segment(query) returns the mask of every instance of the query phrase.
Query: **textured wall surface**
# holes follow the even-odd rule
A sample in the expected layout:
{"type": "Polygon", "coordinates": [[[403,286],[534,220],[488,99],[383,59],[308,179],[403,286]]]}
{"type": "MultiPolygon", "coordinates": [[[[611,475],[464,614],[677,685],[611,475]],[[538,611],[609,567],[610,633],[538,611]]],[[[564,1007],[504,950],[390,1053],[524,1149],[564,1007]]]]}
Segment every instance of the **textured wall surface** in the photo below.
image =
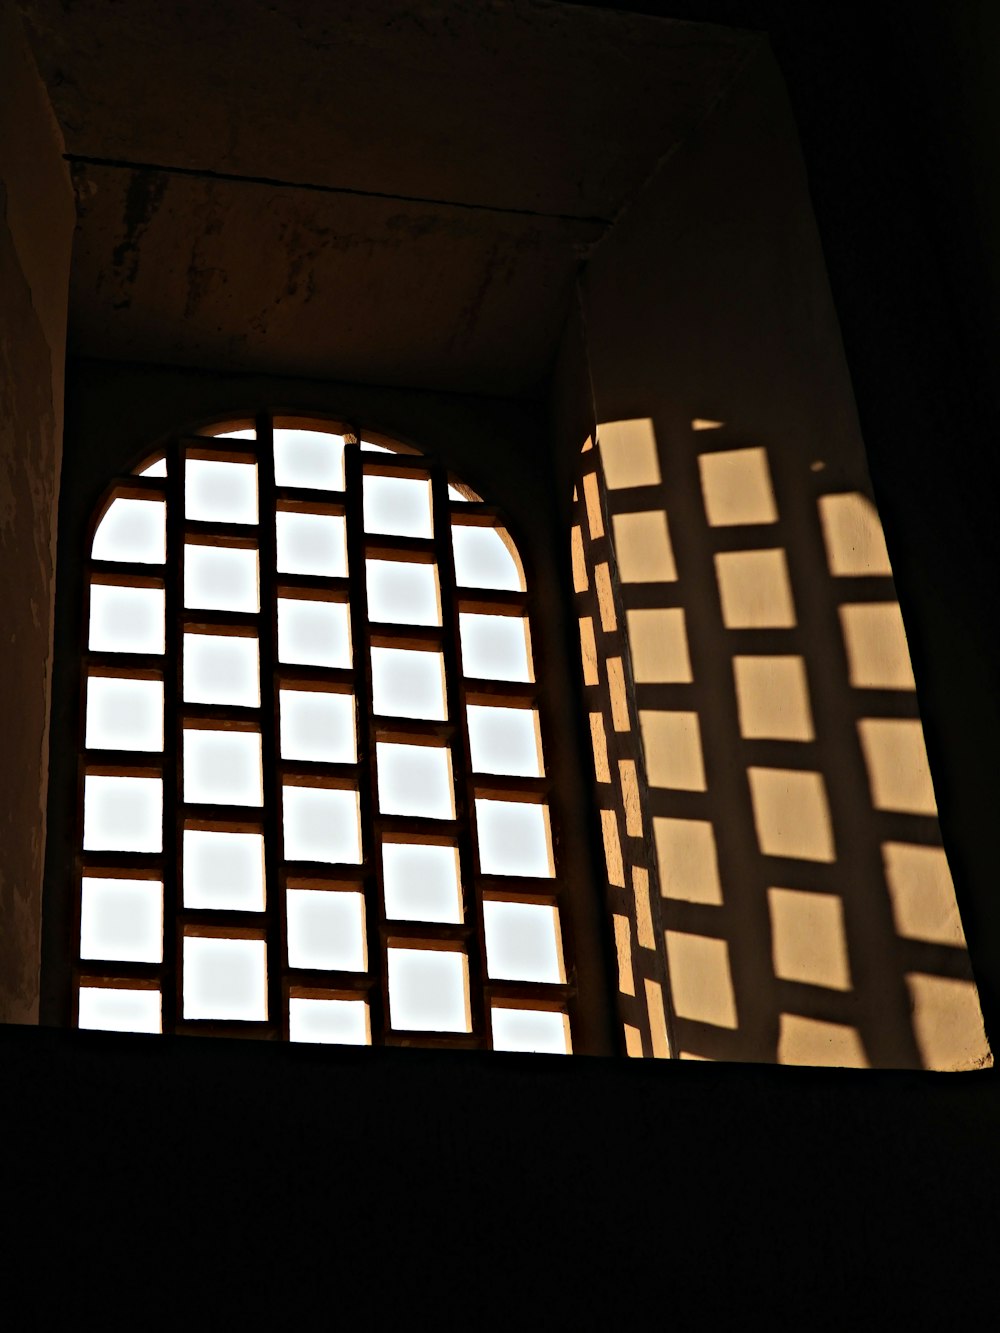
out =
{"type": "Polygon", "coordinates": [[[53,119],[15,17],[5,5],[0,15],[0,302],[0,709],[3,761],[0,767],[0,1022],[37,1022],[40,909],[44,850],[56,512],[62,431],[62,391],[69,254],[73,223],[72,196],[53,119]]]}

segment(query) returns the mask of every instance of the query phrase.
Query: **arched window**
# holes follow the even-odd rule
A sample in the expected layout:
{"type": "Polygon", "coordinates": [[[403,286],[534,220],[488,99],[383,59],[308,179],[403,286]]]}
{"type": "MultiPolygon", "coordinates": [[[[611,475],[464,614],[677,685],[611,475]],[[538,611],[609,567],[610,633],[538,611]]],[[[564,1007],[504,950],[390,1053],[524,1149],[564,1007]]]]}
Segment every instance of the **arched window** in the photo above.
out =
{"type": "Polygon", "coordinates": [[[575,996],[563,956],[559,868],[554,850],[528,591],[520,554],[498,513],[429,458],[393,441],[328,423],[264,416],[250,426],[232,422],[180,437],[110,486],[95,520],[88,568],[75,936],[74,1022],[81,1027],[164,1032],[227,1032],[304,1041],[409,1044],[569,1052],[575,996]]]}

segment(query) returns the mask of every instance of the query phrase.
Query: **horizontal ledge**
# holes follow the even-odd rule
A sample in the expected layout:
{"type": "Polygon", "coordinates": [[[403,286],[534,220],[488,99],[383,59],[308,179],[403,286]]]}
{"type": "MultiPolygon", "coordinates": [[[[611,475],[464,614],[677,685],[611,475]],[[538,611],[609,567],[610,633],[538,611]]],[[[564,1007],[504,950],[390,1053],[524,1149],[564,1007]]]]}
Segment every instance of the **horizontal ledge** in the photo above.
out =
{"type": "Polygon", "coordinates": [[[371,648],[390,648],[416,650],[441,650],[443,643],[443,631],[441,626],[406,625],[393,622],[373,622],[367,632],[367,637],[371,648]]]}
{"type": "Polygon", "coordinates": [[[444,747],[454,739],[456,728],[453,722],[446,720],[414,719],[377,715],[372,718],[372,727],[376,742],[387,743],[408,743],[444,747]]]}
{"type": "Polygon", "coordinates": [[[180,934],[196,935],[202,930],[217,932],[221,937],[265,939],[268,928],[268,915],[263,908],[243,910],[230,908],[218,909],[200,907],[180,906],[176,913],[176,926],[180,934]]]}
{"type": "Polygon", "coordinates": [[[433,461],[420,454],[386,453],[359,449],[362,476],[398,477],[405,479],[430,480],[433,468],[433,461]]]}
{"type": "Polygon", "coordinates": [[[115,776],[141,778],[162,778],[163,774],[164,756],[163,752],[104,750],[89,749],[84,751],[83,758],[85,776],[115,776]]]}
{"type": "Polygon", "coordinates": [[[122,562],[91,559],[88,563],[87,570],[90,583],[102,586],[117,586],[160,590],[164,590],[166,585],[166,570],[164,562],[152,563],[122,562]]]}
{"type": "Polygon", "coordinates": [[[183,458],[202,461],[230,462],[257,465],[262,451],[259,441],[255,438],[234,439],[230,437],[205,435],[187,435],[178,437],[178,444],[183,458]],[[218,446],[213,448],[212,441],[218,441],[218,446]]]}
{"type": "Polygon", "coordinates": [[[164,874],[162,853],[147,853],[100,851],[86,851],[77,859],[81,878],[103,878],[148,880],[152,882],[162,882],[164,874]]]}
{"type": "Polygon", "coordinates": [[[373,821],[376,835],[389,842],[434,845],[454,845],[466,832],[466,827],[455,820],[444,820],[402,815],[376,814],[373,821]]]}
{"type": "Polygon", "coordinates": [[[538,707],[539,686],[537,682],[526,682],[484,679],[480,678],[464,678],[459,692],[464,695],[466,705],[481,706],[502,705],[519,708],[534,708],[538,707]]]}
{"type": "Polygon", "coordinates": [[[119,498],[147,500],[151,502],[166,502],[169,482],[168,477],[145,476],[141,474],[132,474],[113,484],[108,501],[119,498]]]}
{"type": "Polygon", "coordinates": [[[479,876],[476,882],[483,902],[509,902],[522,904],[558,907],[560,898],[559,887],[554,879],[524,879],[513,876],[508,878],[494,875],[479,876]]]}
{"type": "Polygon", "coordinates": [[[180,719],[183,730],[205,730],[236,731],[260,734],[261,728],[261,711],[259,707],[246,707],[233,705],[184,703],[180,707],[180,719]]]}
{"type": "Polygon", "coordinates": [[[228,523],[211,521],[195,520],[185,518],[183,528],[185,545],[210,546],[231,549],[248,549],[257,550],[259,546],[258,523],[228,523]]]}
{"type": "Polygon", "coordinates": [[[243,637],[257,637],[260,631],[260,619],[259,612],[251,612],[203,609],[199,608],[183,608],[180,615],[182,633],[194,633],[212,635],[243,637]]]}
{"type": "Polygon", "coordinates": [[[284,974],[283,980],[288,991],[300,988],[348,992],[366,992],[370,990],[374,979],[371,973],[367,970],[356,971],[343,969],[306,969],[289,967],[284,974]]]}
{"type": "Polygon", "coordinates": [[[166,655],[125,653],[87,650],[84,654],[84,665],[88,674],[104,677],[128,678],[163,681],[166,664],[166,655]]]}
{"type": "Polygon", "coordinates": [[[357,683],[354,671],[349,668],[335,668],[302,666],[280,663],[275,666],[275,679],[279,689],[307,692],[350,694],[356,693],[357,683]]]}
{"type": "Polygon", "coordinates": [[[536,778],[489,774],[473,773],[470,780],[474,795],[477,800],[495,800],[542,804],[548,800],[551,788],[551,782],[547,777],[536,778]]]}
{"type": "Polygon", "coordinates": [[[456,588],[455,599],[459,613],[505,616],[526,616],[528,608],[528,593],[517,591],[486,590],[463,588],[456,588]]]}
{"type": "Polygon", "coordinates": [[[437,549],[434,539],[377,534],[366,532],[364,536],[364,554],[366,561],[378,561],[401,562],[432,565],[437,564],[437,549]]]}
{"type": "Polygon", "coordinates": [[[206,831],[263,834],[265,815],[261,806],[249,807],[185,802],[178,805],[178,821],[184,829],[192,831],[206,831]]]}
{"type": "Polygon", "coordinates": [[[327,516],[343,517],[346,512],[346,502],[343,492],[301,487],[276,487],[275,494],[275,512],[294,512],[327,516]]]}
{"type": "Polygon", "coordinates": [[[458,501],[449,500],[452,526],[497,527],[506,529],[505,518],[496,506],[484,502],[458,501]]]}
{"type": "Polygon", "coordinates": [[[162,962],[140,962],[109,959],[80,959],[75,969],[79,985],[101,988],[112,988],[121,983],[143,983],[137,989],[154,989],[160,986],[164,968],[162,962]]]}
{"type": "Polygon", "coordinates": [[[318,600],[345,603],[350,600],[350,579],[346,576],[329,577],[316,575],[296,574],[278,571],[275,576],[275,592],[278,599],[301,600],[318,600]]]}
{"type": "Polygon", "coordinates": [[[499,1007],[543,1009],[549,1011],[564,1012],[568,1001],[573,997],[576,989],[563,982],[555,983],[534,982],[498,979],[487,979],[483,987],[487,1001],[499,1007]]]}
{"type": "Polygon", "coordinates": [[[379,924],[379,934],[386,948],[398,947],[421,948],[431,951],[465,951],[476,936],[475,926],[470,922],[454,923],[428,922],[392,919],[379,924]]]}
{"type": "Polygon", "coordinates": [[[336,763],[317,761],[282,759],[277,762],[282,786],[322,788],[332,790],[359,790],[359,771],[357,763],[336,763]]]}

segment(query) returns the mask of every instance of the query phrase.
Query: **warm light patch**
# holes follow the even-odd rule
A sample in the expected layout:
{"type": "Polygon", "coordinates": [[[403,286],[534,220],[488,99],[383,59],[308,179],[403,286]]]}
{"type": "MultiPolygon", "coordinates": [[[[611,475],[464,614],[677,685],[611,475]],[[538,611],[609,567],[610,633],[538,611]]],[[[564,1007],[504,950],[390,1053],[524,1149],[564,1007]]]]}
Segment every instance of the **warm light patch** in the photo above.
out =
{"type": "Polygon", "coordinates": [[[572,527],[571,545],[574,591],[578,593],[585,592],[589,586],[587,568],[584,553],[581,527],[577,524],[572,527]]]}
{"type": "Polygon", "coordinates": [[[672,996],[677,1016],[733,1030],[738,1026],[736,1005],[731,976],[728,946],[724,940],[668,930],[665,935],[672,996]]]}
{"type": "Polygon", "coordinates": [[[694,418],[691,422],[691,430],[696,431],[713,430],[723,428],[726,423],[718,420],[698,418],[694,418]]]}
{"type": "Polygon", "coordinates": [[[992,1058],[986,1036],[976,987],[972,981],[914,973],[905,976],[912,1007],[913,1027],[924,1068],[955,1071],[991,1066],[992,1058]]]}
{"type": "Polygon", "coordinates": [[[597,685],[599,678],[596,642],[593,621],[590,617],[579,617],[579,623],[582,661],[584,681],[586,685],[597,685]]]}
{"type": "Polygon", "coordinates": [[[635,991],[631,946],[631,928],[628,918],[616,913],[613,918],[614,923],[620,992],[634,997],[635,991]]]}
{"type": "Polygon", "coordinates": [[[723,902],[713,826],[706,821],[660,817],[652,819],[662,897],[715,906],[723,902]]]}
{"type": "Polygon", "coordinates": [[[747,739],[770,739],[800,741],[812,741],[814,734],[804,662],[799,656],[736,656],[733,663],[741,733],[747,739]]]}
{"type": "Polygon", "coordinates": [[[965,947],[965,938],[944,848],[892,842],[882,843],[883,862],[896,930],[902,937],[954,947],[965,947]]]}
{"type": "Polygon", "coordinates": [[[606,483],[609,490],[614,490],[659,484],[661,479],[654,429],[652,419],[637,418],[598,425],[598,445],[603,464],[606,483]]]}
{"type": "Polygon", "coordinates": [[[720,552],[714,557],[724,625],[729,629],[792,628],[796,623],[794,606],[785,551],[781,549],[720,552]]]}
{"type": "Polygon", "coordinates": [[[626,614],[628,636],[635,679],[638,684],[655,683],[689,683],[693,680],[685,624],[685,612],[679,608],[656,608],[652,609],[629,610],[626,614]]]}
{"type": "Polygon", "coordinates": [[[639,838],[643,837],[643,827],[638,780],[636,766],[633,760],[619,760],[619,774],[622,797],[626,820],[626,832],[629,837],[639,838]]]}
{"type": "Polygon", "coordinates": [[[611,703],[613,727],[616,732],[626,732],[630,730],[630,722],[623,662],[619,656],[607,659],[607,670],[609,694],[611,703]]]}
{"type": "Polygon", "coordinates": [[[714,527],[723,526],[769,524],[777,522],[778,517],[766,452],[763,448],[746,448],[702,455],[698,458],[707,522],[714,527]]]}
{"type": "Polygon", "coordinates": [[[876,809],[916,814],[933,815],[937,809],[921,725],[917,720],[868,718],[857,723],[868,774],[873,803],[876,809]]]}
{"type": "Polygon", "coordinates": [[[849,683],[856,688],[877,688],[899,690],[913,690],[915,686],[902,617],[898,603],[891,602],[842,605],[839,610],[849,667],[849,683]]]}
{"type": "Polygon", "coordinates": [[[845,991],[850,990],[851,982],[844,922],[843,904],[838,897],[785,888],[768,888],[772,936],[772,953],[775,975],[782,979],[845,991]]]}
{"type": "Polygon", "coordinates": [[[615,550],[621,583],[674,583],[678,577],[666,514],[660,510],[651,511],[617,514],[612,517],[615,550]]]}
{"type": "Polygon", "coordinates": [[[648,871],[642,867],[632,866],[631,873],[635,905],[638,944],[643,948],[652,950],[656,947],[650,899],[649,876],[648,871]]]}
{"type": "Polygon", "coordinates": [[[617,628],[617,621],[609,566],[607,562],[601,562],[595,567],[594,574],[602,628],[605,633],[613,633],[617,628]]]}
{"type": "Polygon", "coordinates": [[[658,983],[647,978],[643,981],[652,1042],[654,1059],[668,1059],[670,1054],[666,1025],[662,988],[658,983]]]}
{"type": "Polygon", "coordinates": [[[822,776],[816,772],[762,768],[749,768],[748,773],[758,840],[762,852],[766,855],[825,862],[834,862],[835,854],[830,815],[822,776]]]}
{"type": "Polygon", "coordinates": [[[613,810],[601,810],[602,832],[608,878],[610,884],[619,887],[625,887],[624,868],[616,815],[613,810]]]}
{"type": "Polygon", "coordinates": [[[634,1025],[624,1024],[624,1033],[626,1049],[626,1053],[629,1058],[642,1058],[643,1054],[641,1033],[634,1025]]]}
{"type": "Polygon", "coordinates": [[[599,712],[591,712],[589,716],[596,775],[598,782],[607,783],[611,782],[611,777],[608,759],[607,742],[603,714],[599,712]]]}
{"type": "Polygon", "coordinates": [[[673,712],[654,710],[641,710],[639,716],[647,780],[651,786],[680,790],[695,791],[706,791],[706,783],[697,713],[691,712],[673,712]]]}
{"type": "Polygon", "coordinates": [[[859,493],[821,495],[818,501],[820,520],[826,545],[828,565],[833,576],[891,576],[891,568],[880,521],[874,504],[865,496],[859,493]]]}
{"type": "Polygon", "coordinates": [[[868,1062],[860,1035],[854,1027],[790,1014],[781,1014],[780,1020],[777,1063],[788,1065],[867,1068],[868,1062]]]}
{"type": "Polygon", "coordinates": [[[598,479],[596,473],[589,473],[583,479],[584,496],[591,539],[595,541],[600,540],[605,534],[598,479]]]}

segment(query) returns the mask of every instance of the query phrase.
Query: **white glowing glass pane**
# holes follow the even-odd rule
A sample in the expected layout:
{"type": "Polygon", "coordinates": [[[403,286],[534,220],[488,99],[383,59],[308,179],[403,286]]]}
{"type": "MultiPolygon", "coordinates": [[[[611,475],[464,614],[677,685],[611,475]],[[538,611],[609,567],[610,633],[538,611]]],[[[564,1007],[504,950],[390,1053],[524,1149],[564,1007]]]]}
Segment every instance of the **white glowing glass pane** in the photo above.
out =
{"type": "Polygon", "coordinates": [[[263,804],[261,737],[257,732],[221,731],[187,728],[184,732],[183,761],[183,788],[185,802],[258,806],[263,804]]]}
{"type": "Polygon", "coordinates": [[[376,747],[379,807],[382,813],[408,815],[442,819],[454,819],[454,802],[450,751],[444,747],[379,742],[376,747]]]}
{"type": "Polygon", "coordinates": [[[376,715],[442,720],[447,718],[443,655],[439,652],[385,648],[373,648],[371,653],[372,671],[373,708],[376,715]]]}
{"type": "Polygon", "coordinates": [[[402,624],[441,625],[441,616],[436,567],[432,565],[391,561],[367,560],[366,565],[369,620],[376,622],[394,622],[402,624]]]}
{"type": "Polygon", "coordinates": [[[550,837],[547,807],[540,804],[477,799],[476,804],[481,873],[529,877],[551,877],[553,873],[550,846],[550,837]]]}
{"type": "Polygon", "coordinates": [[[430,482],[422,479],[365,475],[363,481],[363,502],[365,530],[370,533],[428,538],[433,535],[430,482]]]}
{"type": "Polygon", "coordinates": [[[342,490],[344,486],[344,438],[339,435],[306,429],[278,428],[273,431],[275,483],[281,487],[298,487],[329,490],[342,490]]]}
{"type": "Polygon", "coordinates": [[[90,675],[87,681],[86,747],[141,751],[158,751],[163,749],[163,713],[164,691],[162,682],[90,675]]]}
{"type": "Polygon", "coordinates": [[[230,610],[257,613],[259,608],[258,552],[252,549],[231,547],[216,547],[187,542],[184,557],[184,605],[189,608],[230,610]]]}
{"type": "Polygon", "coordinates": [[[352,663],[350,632],[349,609],[345,603],[278,598],[278,659],[284,663],[342,668],[349,668],[352,663]]]}
{"type": "Polygon", "coordinates": [[[162,1028],[160,991],[155,990],[81,986],[79,994],[79,1012],[78,1025],[80,1029],[148,1033],[160,1033],[162,1028]]]}
{"type": "Polygon", "coordinates": [[[100,560],[161,564],[166,560],[166,506],[163,500],[143,500],[120,497],[114,499],[98,525],[93,541],[92,558],[100,560]]]}
{"type": "Polygon", "coordinates": [[[551,983],[560,983],[564,980],[556,909],[551,906],[486,900],[483,905],[488,972],[491,978],[551,983]]]}
{"type": "Polygon", "coordinates": [[[470,1030],[468,1006],[468,977],[466,955],[453,951],[388,948],[387,952],[390,1023],[397,1030],[466,1032],[470,1030]]]}
{"type": "Polygon", "coordinates": [[[346,546],[346,521],[343,516],[280,511],[276,514],[277,566],[278,572],[331,577],[343,577],[348,573],[346,546]]]}
{"type": "Polygon", "coordinates": [[[386,918],[392,920],[408,920],[459,923],[463,920],[459,875],[459,864],[457,848],[449,846],[384,842],[382,846],[383,881],[386,918]]]}
{"type": "Polygon", "coordinates": [[[366,970],[366,956],[363,897],[360,893],[325,890],[289,889],[286,894],[288,962],[291,968],[362,972],[366,970]]]}
{"type": "Polygon", "coordinates": [[[137,475],[147,476],[157,478],[166,478],[168,474],[166,457],[163,457],[153,462],[144,467],[137,470],[137,475]]]}
{"type": "Polygon", "coordinates": [[[469,498],[468,496],[464,494],[453,485],[448,485],[448,496],[450,500],[458,502],[468,502],[469,498]]]}
{"type": "Polygon", "coordinates": [[[355,763],[357,756],[354,695],[298,690],[280,690],[280,733],[282,758],[337,763],[355,763]]]}
{"type": "Polygon", "coordinates": [[[163,887],[161,881],[88,877],[82,878],[80,958],[136,962],[161,962],[163,954],[163,887]]]}
{"type": "Polygon", "coordinates": [[[492,527],[453,524],[452,532],[456,579],[459,586],[521,591],[525,588],[519,564],[498,530],[492,527]]]}
{"type": "Polygon", "coordinates": [[[234,430],[222,432],[218,432],[211,429],[201,430],[199,434],[207,435],[217,439],[248,439],[252,440],[256,439],[256,430],[253,428],[242,428],[234,430]]]}
{"type": "Polygon", "coordinates": [[[292,997],[289,1002],[289,1036],[291,1041],[331,1044],[369,1045],[369,1022],[367,1004],[363,1001],[319,999],[292,997]]]}
{"type": "Polygon", "coordinates": [[[466,677],[516,681],[530,681],[532,677],[527,621],[522,617],[471,613],[461,613],[459,617],[463,672],[466,677]]]}
{"type": "Polygon", "coordinates": [[[163,654],[165,645],[165,594],[162,589],[129,587],[93,583],[90,590],[90,619],[88,645],[91,650],[100,651],[163,654]]]}
{"type": "Polygon", "coordinates": [[[491,1011],[494,1050],[501,1051],[560,1054],[569,1054],[566,1016],[559,1012],[529,1010],[494,1007],[491,1011]]]}
{"type": "Polygon", "coordinates": [[[257,481],[257,464],[197,459],[188,458],[185,464],[185,514],[191,520],[245,524],[256,524],[258,519],[257,481]]]}
{"type": "Polygon", "coordinates": [[[103,776],[88,774],[85,779],[84,800],[84,828],[83,847],[88,850],[116,850],[146,852],[159,852],[162,848],[162,779],[103,776]]]}
{"type": "Polygon", "coordinates": [[[185,702],[216,703],[233,706],[258,707],[260,703],[258,639],[244,636],[189,633],[184,635],[183,657],[183,690],[185,702]]]}
{"type": "Polygon", "coordinates": [[[185,1019],[204,1019],[250,1021],[267,1020],[267,970],[265,941],[187,936],[183,942],[183,1015],[185,1019]]]}
{"type": "Polygon", "coordinates": [[[364,452],[370,452],[393,453],[398,452],[386,446],[382,446],[366,441],[362,441],[360,445],[360,450],[364,452]]]}
{"type": "Polygon", "coordinates": [[[265,908],[264,843],[262,834],[185,829],[183,836],[183,901],[185,907],[219,910],[261,911],[265,908]]]}
{"type": "Polygon", "coordinates": [[[290,861],[311,861],[335,864],[360,864],[362,860],[359,817],[358,791],[285,785],[283,791],[284,857],[290,861]]]}
{"type": "Polygon", "coordinates": [[[539,739],[537,711],[530,709],[469,705],[467,711],[471,757],[473,770],[478,772],[520,776],[542,776],[541,752],[539,739]]]}

